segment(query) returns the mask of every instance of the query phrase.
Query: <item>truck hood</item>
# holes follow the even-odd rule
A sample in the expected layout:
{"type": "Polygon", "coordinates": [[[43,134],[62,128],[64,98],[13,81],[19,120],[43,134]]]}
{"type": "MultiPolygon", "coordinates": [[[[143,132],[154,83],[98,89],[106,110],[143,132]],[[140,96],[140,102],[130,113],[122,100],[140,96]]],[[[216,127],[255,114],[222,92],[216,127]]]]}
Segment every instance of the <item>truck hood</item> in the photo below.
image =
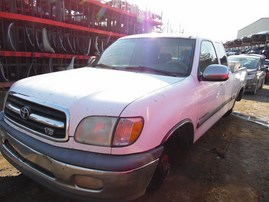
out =
{"type": "Polygon", "coordinates": [[[84,115],[87,105],[92,111],[87,114],[110,115],[119,115],[122,110],[131,102],[154,91],[172,84],[183,79],[184,78],[173,77],[158,75],[122,71],[105,69],[91,68],[86,67],[77,69],[40,75],[20,80],[13,85],[10,90],[11,91],[26,95],[42,101],[43,103],[56,105],[74,111],[83,108],[78,106],[83,105],[84,115]]]}

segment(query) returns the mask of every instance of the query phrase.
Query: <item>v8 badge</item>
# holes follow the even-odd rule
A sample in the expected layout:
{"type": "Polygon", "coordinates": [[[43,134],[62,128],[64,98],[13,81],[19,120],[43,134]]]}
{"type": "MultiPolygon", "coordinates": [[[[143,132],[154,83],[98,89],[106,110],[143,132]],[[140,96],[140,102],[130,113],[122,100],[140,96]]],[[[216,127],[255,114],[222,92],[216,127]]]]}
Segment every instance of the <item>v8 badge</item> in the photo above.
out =
{"type": "Polygon", "coordinates": [[[53,129],[46,127],[44,128],[45,134],[46,134],[50,136],[53,136],[54,134],[54,129],[53,129]]]}

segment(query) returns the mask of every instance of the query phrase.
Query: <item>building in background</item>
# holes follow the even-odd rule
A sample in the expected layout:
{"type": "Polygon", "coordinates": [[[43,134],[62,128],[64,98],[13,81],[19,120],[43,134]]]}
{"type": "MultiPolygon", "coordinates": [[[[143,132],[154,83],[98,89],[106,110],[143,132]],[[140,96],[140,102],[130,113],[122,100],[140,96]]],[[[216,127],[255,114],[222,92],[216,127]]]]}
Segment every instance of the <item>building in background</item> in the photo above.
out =
{"type": "Polygon", "coordinates": [[[243,37],[245,37],[261,32],[265,31],[269,31],[269,17],[267,18],[262,18],[254,22],[239,30],[237,34],[237,39],[239,39],[243,37]]]}
{"type": "Polygon", "coordinates": [[[225,42],[224,45],[226,49],[228,55],[231,55],[244,53],[248,54],[248,53],[265,55],[266,58],[269,58],[269,18],[262,18],[239,30],[237,35],[237,39],[225,42]]]}

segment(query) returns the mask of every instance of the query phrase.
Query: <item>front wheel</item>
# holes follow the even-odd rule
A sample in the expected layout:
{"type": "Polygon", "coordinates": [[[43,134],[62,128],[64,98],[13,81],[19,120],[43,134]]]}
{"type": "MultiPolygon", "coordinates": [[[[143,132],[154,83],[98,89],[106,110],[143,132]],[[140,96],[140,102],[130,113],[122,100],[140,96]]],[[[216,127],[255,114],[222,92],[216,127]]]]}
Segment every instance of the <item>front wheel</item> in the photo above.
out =
{"type": "Polygon", "coordinates": [[[264,85],[265,81],[265,79],[264,79],[261,84],[260,89],[262,89],[264,85]]]}
{"type": "Polygon", "coordinates": [[[254,95],[258,94],[257,93],[258,88],[258,84],[256,84],[255,88],[252,93],[254,95]]]}
{"type": "Polygon", "coordinates": [[[169,157],[166,151],[164,149],[164,151],[160,158],[154,174],[148,188],[150,190],[155,190],[160,188],[160,187],[163,183],[166,177],[169,175],[170,171],[170,166],[169,157]]]}

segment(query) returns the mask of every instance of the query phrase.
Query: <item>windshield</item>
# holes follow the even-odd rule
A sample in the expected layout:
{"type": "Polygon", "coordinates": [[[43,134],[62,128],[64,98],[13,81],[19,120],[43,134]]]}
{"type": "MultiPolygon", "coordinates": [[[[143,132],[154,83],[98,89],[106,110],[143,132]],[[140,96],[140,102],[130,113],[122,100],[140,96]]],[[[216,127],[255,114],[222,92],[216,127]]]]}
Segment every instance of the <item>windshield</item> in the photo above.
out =
{"type": "Polygon", "coordinates": [[[231,61],[235,61],[240,62],[240,66],[242,67],[246,67],[248,69],[257,69],[258,63],[259,63],[259,59],[250,57],[249,58],[247,57],[229,57],[228,60],[231,61]]]}
{"type": "Polygon", "coordinates": [[[127,71],[132,71],[166,75],[171,76],[187,76],[189,73],[192,65],[195,40],[191,39],[173,38],[130,38],[126,39],[121,39],[117,41],[110,46],[106,50],[102,55],[100,59],[95,66],[103,68],[108,68],[127,71]]]}

